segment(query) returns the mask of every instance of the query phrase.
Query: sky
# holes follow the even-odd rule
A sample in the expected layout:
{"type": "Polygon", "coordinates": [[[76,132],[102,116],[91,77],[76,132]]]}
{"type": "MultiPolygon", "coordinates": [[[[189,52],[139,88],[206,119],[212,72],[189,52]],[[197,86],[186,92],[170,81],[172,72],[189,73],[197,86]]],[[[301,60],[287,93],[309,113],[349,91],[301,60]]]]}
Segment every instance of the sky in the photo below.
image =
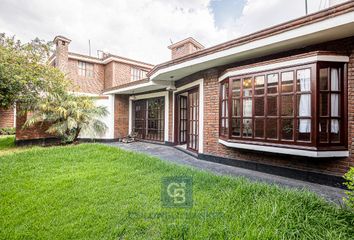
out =
{"type": "MultiPolygon", "coordinates": [[[[117,55],[155,64],[170,60],[170,52],[167,46],[188,37],[193,37],[207,47],[233,39],[305,15],[305,0],[100,0],[0,0],[0,31],[10,36],[14,35],[23,42],[27,42],[37,37],[47,41],[53,40],[56,35],[62,35],[72,40],[69,46],[69,51],[88,55],[90,39],[92,56],[97,56],[97,50],[102,50],[117,55]]],[[[308,0],[308,8],[310,13],[327,7],[330,0],[308,0]]]]}

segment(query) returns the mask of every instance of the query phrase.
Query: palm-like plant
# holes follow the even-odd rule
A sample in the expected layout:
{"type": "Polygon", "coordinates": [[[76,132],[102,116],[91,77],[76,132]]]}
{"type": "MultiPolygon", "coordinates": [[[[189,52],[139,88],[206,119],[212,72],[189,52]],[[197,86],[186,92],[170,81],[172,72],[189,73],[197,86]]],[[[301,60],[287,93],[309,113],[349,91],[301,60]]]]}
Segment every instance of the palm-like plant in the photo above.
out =
{"type": "Polygon", "coordinates": [[[49,123],[50,126],[46,132],[53,135],[60,137],[63,143],[71,143],[76,141],[81,131],[88,133],[93,137],[97,135],[102,134],[107,130],[107,127],[100,119],[108,114],[107,108],[100,106],[96,106],[93,99],[89,97],[77,96],[70,94],[58,95],[52,94],[47,96],[38,104],[34,107],[32,116],[24,123],[24,127],[30,127],[37,123],[49,123]]]}

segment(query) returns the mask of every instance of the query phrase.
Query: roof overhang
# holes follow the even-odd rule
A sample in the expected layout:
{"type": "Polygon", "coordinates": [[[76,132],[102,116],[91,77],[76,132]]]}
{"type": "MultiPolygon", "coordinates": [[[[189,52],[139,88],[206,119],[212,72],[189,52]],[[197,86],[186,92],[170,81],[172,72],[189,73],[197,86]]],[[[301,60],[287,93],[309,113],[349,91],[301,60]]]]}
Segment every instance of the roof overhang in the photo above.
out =
{"type": "Polygon", "coordinates": [[[99,64],[107,64],[113,61],[114,62],[118,62],[127,64],[141,67],[145,69],[150,69],[154,66],[153,65],[147,64],[140,62],[124,58],[116,56],[110,56],[107,58],[103,59],[95,58],[87,56],[77,54],[73,53],[69,53],[68,56],[69,59],[73,59],[87,62],[99,64]]]}
{"type": "Polygon", "coordinates": [[[147,81],[149,82],[141,83],[134,85],[123,87],[118,88],[106,91],[103,93],[104,95],[115,94],[136,94],[154,91],[160,90],[173,89],[174,89],[174,84],[169,81],[159,82],[147,81]]]}
{"type": "Polygon", "coordinates": [[[354,11],[349,12],[319,21],[315,22],[293,29],[276,34],[260,39],[248,42],[223,50],[198,57],[192,58],[186,61],[161,67],[157,66],[157,70],[150,76],[150,80],[178,80],[199,71],[236,62],[259,57],[286,51],[338,39],[354,36],[354,11]]]}

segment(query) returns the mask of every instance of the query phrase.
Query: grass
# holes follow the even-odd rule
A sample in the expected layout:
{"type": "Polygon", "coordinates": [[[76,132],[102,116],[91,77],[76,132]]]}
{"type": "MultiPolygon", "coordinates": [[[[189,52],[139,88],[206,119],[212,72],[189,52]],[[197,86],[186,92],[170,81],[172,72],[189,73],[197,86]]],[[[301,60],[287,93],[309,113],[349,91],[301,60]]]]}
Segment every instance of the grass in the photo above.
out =
{"type": "Polygon", "coordinates": [[[8,136],[10,135],[3,135],[5,136],[0,136],[0,151],[2,151],[10,149],[15,147],[14,140],[15,137],[12,135],[8,136]]]}
{"type": "Polygon", "coordinates": [[[354,235],[354,213],[326,202],[310,192],[291,190],[260,183],[253,183],[241,178],[223,177],[185,167],[169,164],[152,157],[98,144],[82,144],[75,146],[26,149],[20,152],[0,156],[0,239],[218,239],[352,239],[354,235]],[[160,198],[161,178],[167,176],[193,176],[193,191],[194,207],[189,209],[162,208],[160,198]]]}

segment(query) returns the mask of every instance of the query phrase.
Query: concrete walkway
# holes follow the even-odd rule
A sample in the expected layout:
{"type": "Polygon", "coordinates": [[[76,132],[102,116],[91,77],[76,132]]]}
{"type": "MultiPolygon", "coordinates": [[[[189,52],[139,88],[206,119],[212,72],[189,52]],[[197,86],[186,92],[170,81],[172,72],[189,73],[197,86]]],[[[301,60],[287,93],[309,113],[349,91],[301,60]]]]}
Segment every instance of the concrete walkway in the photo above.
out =
{"type": "Polygon", "coordinates": [[[173,147],[143,142],[137,142],[126,144],[118,142],[106,143],[108,145],[115,146],[127,150],[145,153],[159,158],[166,161],[178,164],[191,166],[196,168],[214,173],[219,175],[236,176],[234,177],[240,176],[245,177],[253,181],[265,182],[271,184],[276,184],[281,186],[302,189],[307,189],[316,193],[332,203],[342,204],[342,199],[345,195],[344,190],[342,189],[322,185],[293,179],[246,169],[210,162],[198,159],[173,147]]]}

